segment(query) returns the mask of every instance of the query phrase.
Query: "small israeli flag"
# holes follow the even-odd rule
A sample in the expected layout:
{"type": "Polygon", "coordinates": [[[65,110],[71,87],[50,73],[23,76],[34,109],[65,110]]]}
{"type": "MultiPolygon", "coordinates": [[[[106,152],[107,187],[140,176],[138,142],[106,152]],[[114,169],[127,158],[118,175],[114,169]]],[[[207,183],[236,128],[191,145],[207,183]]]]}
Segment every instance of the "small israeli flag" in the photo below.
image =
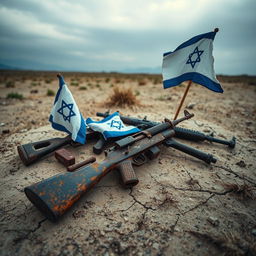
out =
{"type": "Polygon", "coordinates": [[[163,85],[165,89],[171,87],[181,84],[184,81],[190,80],[194,82],[204,86],[213,91],[221,93],[224,92],[220,84],[215,75],[213,63],[214,63],[214,59],[212,55],[213,47],[213,41],[217,32],[218,31],[214,31],[196,36],[185,42],[179,46],[172,52],[164,53],[163,58],[162,70],[163,80],[163,85]]]}
{"type": "Polygon", "coordinates": [[[141,130],[136,127],[132,126],[125,126],[120,117],[118,112],[115,112],[107,117],[100,121],[94,121],[90,118],[87,118],[86,123],[92,130],[102,133],[104,138],[106,139],[116,137],[124,136],[135,133],[140,131],[141,130]]]}
{"type": "Polygon", "coordinates": [[[86,140],[86,125],[83,117],[79,110],[77,105],[72,95],[65,82],[63,77],[61,75],[57,75],[59,79],[59,88],[55,98],[54,104],[50,116],[49,121],[51,122],[54,129],[66,132],[71,135],[72,140],[81,144],[85,144],[86,140]]]}

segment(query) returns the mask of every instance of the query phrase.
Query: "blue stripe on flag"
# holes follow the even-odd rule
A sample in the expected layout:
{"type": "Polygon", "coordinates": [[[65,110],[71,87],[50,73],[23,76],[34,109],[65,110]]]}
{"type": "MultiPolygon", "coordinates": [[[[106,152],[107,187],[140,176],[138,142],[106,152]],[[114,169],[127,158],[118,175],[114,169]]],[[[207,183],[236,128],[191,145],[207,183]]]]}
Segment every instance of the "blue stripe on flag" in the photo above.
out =
{"type": "Polygon", "coordinates": [[[59,80],[59,88],[56,95],[55,99],[54,104],[58,101],[60,93],[61,93],[61,89],[62,89],[64,84],[65,84],[64,78],[61,76],[59,75],[57,76],[59,80]]]}
{"type": "Polygon", "coordinates": [[[163,56],[166,56],[174,52],[186,47],[195,43],[204,38],[206,38],[214,40],[215,36],[217,32],[210,32],[202,34],[201,34],[194,37],[183,43],[179,46],[173,51],[170,51],[163,54],[163,56]]]}
{"type": "Polygon", "coordinates": [[[67,133],[71,135],[72,133],[69,131],[63,126],[59,124],[54,122],[53,120],[53,116],[51,115],[50,114],[49,120],[51,123],[53,128],[67,133]]]}
{"type": "Polygon", "coordinates": [[[139,129],[135,127],[136,128],[134,128],[130,130],[129,129],[129,133],[126,131],[122,131],[124,132],[120,131],[117,132],[113,131],[105,131],[103,132],[104,138],[107,138],[118,137],[130,135],[141,131],[139,129]]]}
{"type": "Polygon", "coordinates": [[[170,79],[163,81],[164,89],[165,89],[176,86],[183,82],[188,80],[192,80],[194,82],[206,87],[211,90],[219,93],[223,93],[223,88],[222,90],[221,85],[213,81],[207,77],[199,73],[195,72],[188,72],[190,73],[185,73],[180,76],[170,79]]]}
{"type": "MultiPolygon", "coordinates": [[[[86,140],[86,135],[85,137],[86,131],[86,126],[83,118],[80,112],[81,120],[81,125],[76,138],[75,141],[76,142],[83,144],[85,144],[86,140]]],[[[53,128],[57,130],[65,132],[72,136],[72,133],[65,128],[64,126],[54,122],[53,120],[53,116],[51,115],[50,114],[49,120],[51,123],[53,128]]]]}
{"type": "Polygon", "coordinates": [[[77,142],[82,143],[80,144],[85,144],[86,140],[86,135],[85,137],[86,131],[86,126],[84,120],[84,119],[81,113],[80,112],[81,122],[80,128],[77,134],[77,136],[75,140],[77,142]]]}

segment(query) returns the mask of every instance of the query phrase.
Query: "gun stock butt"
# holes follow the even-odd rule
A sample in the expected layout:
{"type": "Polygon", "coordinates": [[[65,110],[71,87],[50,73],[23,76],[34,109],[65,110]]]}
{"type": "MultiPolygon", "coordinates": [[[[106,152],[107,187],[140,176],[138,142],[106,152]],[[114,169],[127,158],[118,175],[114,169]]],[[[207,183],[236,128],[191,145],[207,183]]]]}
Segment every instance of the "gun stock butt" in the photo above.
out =
{"type": "Polygon", "coordinates": [[[35,142],[26,144],[18,146],[17,148],[19,156],[23,163],[27,166],[37,161],[48,154],[54,152],[55,150],[68,144],[72,141],[70,136],[66,136],[68,137],[60,138],[56,138],[35,142]]]}
{"type": "Polygon", "coordinates": [[[54,222],[58,220],[80,197],[96,184],[99,182],[101,178],[107,174],[108,170],[104,165],[98,165],[97,163],[93,163],[93,164],[85,167],[75,172],[68,172],[57,175],[32,185],[25,188],[25,193],[29,200],[50,220],[54,222]]]}

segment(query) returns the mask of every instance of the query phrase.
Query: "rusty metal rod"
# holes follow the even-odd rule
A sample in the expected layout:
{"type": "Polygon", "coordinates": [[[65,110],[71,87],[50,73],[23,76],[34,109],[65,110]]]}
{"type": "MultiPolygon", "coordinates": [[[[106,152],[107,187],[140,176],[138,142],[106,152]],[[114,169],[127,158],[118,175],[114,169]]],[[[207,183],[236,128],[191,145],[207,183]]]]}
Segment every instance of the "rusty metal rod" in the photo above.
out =
{"type": "Polygon", "coordinates": [[[94,157],[89,157],[89,158],[83,161],[72,165],[67,167],[67,171],[70,172],[72,172],[76,170],[85,165],[92,163],[96,161],[96,158],[94,157]]]}

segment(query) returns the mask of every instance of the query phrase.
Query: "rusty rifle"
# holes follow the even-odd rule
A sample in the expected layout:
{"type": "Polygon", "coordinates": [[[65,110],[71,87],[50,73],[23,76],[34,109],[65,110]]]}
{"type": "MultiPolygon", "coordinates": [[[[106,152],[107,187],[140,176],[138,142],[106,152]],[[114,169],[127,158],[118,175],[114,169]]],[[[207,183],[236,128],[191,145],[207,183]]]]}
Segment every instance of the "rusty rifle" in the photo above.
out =
{"type": "MultiPolygon", "coordinates": [[[[195,141],[207,141],[221,144],[229,146],[230,148],[234,148],[236,144],[236,138],[234,137],[230,140],[225,140],[213,137],[214,136],[207,135],[201,132],[193,130],[180,127],[174,127],[175,134],[175,138],[186,139],[184,140],[195,141]]],[[[137,126],[139,128],[143,130],[154,126],[160,124],[157,122],[152,121],[145,119],[147,118],[141,119],[120,115],[121,120],[125,123],[131,125],[137,126]]],[[[108,110],[107,112],[103,113],[99,112],[98,111],[96,115],[102,117],[107,117],[109,114],[108,110]]]]}
{"type": "Polygon", "coordinates": [[[68,172],[59,174],[32,185],[25,188],[24,191],[29,200],[49,219],[52,221],[57,221],[78,199],[102,179],[107,174],[112,170],[117,168],[125,170],[125,172],[130,171],[133,175],[134,171],[130,161],[134,158],[161,144],[166,140],[174,136],[174,126],[183,121],[191,118],[193,115],[185,111],[185,116],[177,120],[173,121],[165,120],[165,122],[135,134],[126,137],[115,142],[114,146],[110,148],[106,152],[106,157],[104,161],[100,163],[96,163],[96,162],[81,168],[74,172],[68,172]]]}

